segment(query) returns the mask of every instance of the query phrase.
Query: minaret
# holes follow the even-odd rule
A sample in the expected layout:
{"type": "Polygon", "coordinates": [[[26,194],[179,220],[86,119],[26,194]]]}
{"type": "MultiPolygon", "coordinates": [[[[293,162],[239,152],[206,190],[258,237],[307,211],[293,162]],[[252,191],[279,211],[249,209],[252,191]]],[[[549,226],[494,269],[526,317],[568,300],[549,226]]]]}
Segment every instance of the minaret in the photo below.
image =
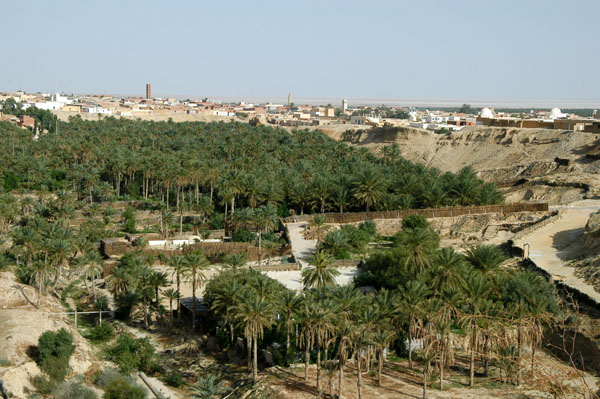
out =
{"type": "Polygon", "coordinates": [[[292,96],[290,92],[288,95],[288,106],[289,108],[292,104],[292,96]]]}
{"type": "Polygon", "coordinates": [[[345,112],[346,112],[348,107],[348,103],[347,99],[343,99],[342,102],[342,111],[345,112]]]}

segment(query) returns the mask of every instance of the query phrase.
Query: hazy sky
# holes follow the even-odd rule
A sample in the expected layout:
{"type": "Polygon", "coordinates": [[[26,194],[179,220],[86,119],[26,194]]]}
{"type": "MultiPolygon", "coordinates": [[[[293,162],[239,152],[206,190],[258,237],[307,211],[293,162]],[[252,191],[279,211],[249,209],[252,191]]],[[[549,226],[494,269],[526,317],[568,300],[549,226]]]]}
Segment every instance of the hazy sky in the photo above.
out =
{"type": "Polygon", "coordinates": [[[79,93],[143,94],[145,82],[152,83],[154,96],[225,97],[285,97],[289,91],[297,98],[458,99],[538,99],[592,101],[600,100],[600,0],[438,1],[365,0],[359,1],[310,0],[296,1],[214,1],[52,0],[0,0],[0,20],[4,39],[0,51],[0,91],[16,90],[79,93]]]}

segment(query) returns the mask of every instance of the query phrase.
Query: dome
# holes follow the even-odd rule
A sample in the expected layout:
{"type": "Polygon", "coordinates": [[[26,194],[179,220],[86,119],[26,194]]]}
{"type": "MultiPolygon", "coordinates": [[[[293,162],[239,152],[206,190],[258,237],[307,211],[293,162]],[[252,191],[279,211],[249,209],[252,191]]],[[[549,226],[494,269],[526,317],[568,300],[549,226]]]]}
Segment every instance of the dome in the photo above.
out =
{"type": "Polygon", "coordinates": [[[494,114],[493,113],[490,109],[486,107],[481,110],[480,117],[485,118],[494,118],[494,114]]]}
{"type": "Polygon", "coordinates": [[[560,109],[555,107],[549,112],[548,117],[550,119],[556,119],[562,117],[563,115],[560,109]]]}

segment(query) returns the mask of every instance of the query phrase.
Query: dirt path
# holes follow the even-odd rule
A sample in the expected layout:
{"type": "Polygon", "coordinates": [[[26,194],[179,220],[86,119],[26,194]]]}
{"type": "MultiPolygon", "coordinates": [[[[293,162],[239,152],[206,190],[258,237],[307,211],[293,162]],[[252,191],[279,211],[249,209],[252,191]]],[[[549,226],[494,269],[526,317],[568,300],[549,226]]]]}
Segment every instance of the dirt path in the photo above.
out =
{"type": "Polygon", "coordinates": [[[306,222],[300,222],[296,223],[291,223],[287,224],[290,237],[289,236],[292,247],[292,253],[297,262],[301,264],[305,268],[308,264],[307,259],[316,252],[317,244],[317,240],[307,240],[304,236],[304,232],[309,223],[306,222]]]}
{"type": "Polygon", "coordinates": [[[541,268],[548,272],[556,279],[586,294],[600,303],[600,293],[582,279],[575,276],[575,269],[566,265],[566,261],[578,256],[579,250],[579,238],[582,234],[590,214],[600,209],[600,201],[596,200],[577,201],[567,206],[558,206],[553,208],[559,210],[561,217],[556,221],[518,240],[517,245],[522,246],[526,243],[530,243],[530,259],[541,268]]]}
{"type": "MultiPolygon", "coordinates": [[[[306,222],[299,222],[297,223],[291,223],[287,224],[292,248],[292,253],[297,262],[304,268],[309,266],[308,258],[313,255],[316,251],[317,244],[316,240],[309,240],[305,239],[304,234],[305,227],[309,224],[306,222]]],[[[266,272],[266,275],[280,282],[289,289],[294,290],[303,290],[301,271],[281,271],[279,272],[266,272]]],[[[340,275],[336,279],[337,284],[342,285],[349,284],[358,272],[357,268],[353,267],[351,268],[339,268],[340,275]]]]}

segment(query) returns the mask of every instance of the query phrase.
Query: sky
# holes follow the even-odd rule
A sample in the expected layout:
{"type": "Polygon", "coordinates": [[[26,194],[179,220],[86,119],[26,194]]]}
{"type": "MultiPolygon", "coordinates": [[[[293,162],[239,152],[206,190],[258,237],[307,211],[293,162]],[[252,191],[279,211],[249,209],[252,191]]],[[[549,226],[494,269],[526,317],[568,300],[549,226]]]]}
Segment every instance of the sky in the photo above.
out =
{"type": "Polygon", "coordinates": [[[516,1],[460,0],[370,0],[366,1],[310,0],[295,1],[113,0],[92,1],[70,0],[0,0],[0,19],[4,38],[0,52],[0,92],[17,90],[84,94],[143,95],[146,83],[151,83],[155,97],[246,99],[259,98],[285,99],[290,92],[295,99],[370,99],[374,101],[392,100],[477,102],[496,101],[513,103],[537,101],[560,104],[600,104],[600,23],[600,0],[520,0],[516,1]]]}

